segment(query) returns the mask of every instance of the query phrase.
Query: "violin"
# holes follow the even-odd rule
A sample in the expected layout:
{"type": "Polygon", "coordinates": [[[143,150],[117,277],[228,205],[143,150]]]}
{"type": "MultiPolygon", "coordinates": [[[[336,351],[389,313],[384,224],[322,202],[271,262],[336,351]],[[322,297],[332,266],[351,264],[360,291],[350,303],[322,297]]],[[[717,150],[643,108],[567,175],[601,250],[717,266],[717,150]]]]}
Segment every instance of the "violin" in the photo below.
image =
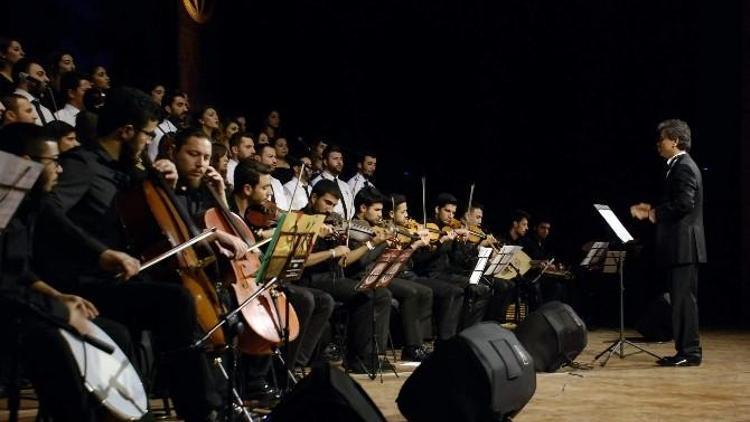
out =
{"type": "MultiPolygon", "coordinates": [[[[177,199],[172,189],[166,182],[160,172],[154,168],[145,153],[142,161],[145,165],[147,177],[137,188],[127,192],[122,192],[118,198],[118,206],[131,243],[140,251],[142,260],[147,260],[160,254],[197,236],[200,232],[187,211],[177,199]]],[[[182,285],[191,295],[195,305],[198,324],[204,332],[208,332],[219,323],[219,317],[227,312],[220,300],[213,283],[205,272],[204,268],[217,260],[211,248],[191,246],[182,250],[171,258],[171,274],[178,276],[182,285]]],[[[209,350],[218,351],[226,348],[226,340],[223,330],[215,330],[209,337],[209,350]]]]}
{"type": "MultiPolygon", "coordinates": [[[[283,292],[274,290],[264,292],[240,311],[246,326],[245,330],[239,334],[238,343],[239,349],[246,354],[254,355],[271,354],[276,346],[283,341],[283,333],[288,333],[289,340],[295,340],[299,334],[299,319],[293,307],[289,305],[289,315],[286,314],[288,300],[283,292]]],[[[248,252],[239,260],[222,260],[225,264],[221,272],[224,284],[230,286],[237,304],[241,304],[259,289],[255,275],[260,266],[260,260],[254,252],[248,252]]],[[[255,241],[250,229],[243,219],[229,210],[214,189],[208,187],[218,206],[205,211],[203,218],[205,227],[213,227],[238,237],[251,247],[255,241]]]]}
{"type": "Polygon", "coordinates": [[[395,240],[399,245],[406,246],[422,238],[417,234],[421,227],[415,220],[408,218],[401,224],[397,224],[391,220],[392,230],[395,235],[395,240]]]}
{"type": "Polygon", "coordinates": [[[259,204],[253,204],[249,206],[245,212],[245,220],[250,223],[253,227],[268,228],[276,227],[280,213],[278,208],[274,201],[266,200],[259,204]]]}

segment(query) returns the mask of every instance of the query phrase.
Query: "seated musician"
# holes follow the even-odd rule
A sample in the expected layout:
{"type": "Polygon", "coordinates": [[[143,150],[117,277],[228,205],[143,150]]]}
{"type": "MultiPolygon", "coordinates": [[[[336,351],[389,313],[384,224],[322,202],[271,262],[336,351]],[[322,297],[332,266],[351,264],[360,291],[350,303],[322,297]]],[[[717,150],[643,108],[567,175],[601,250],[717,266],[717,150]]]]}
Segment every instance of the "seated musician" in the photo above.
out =
{"type": "MultiPolygon", "coordinates": [[[[511,214],[508,230],[500,240],[503,244],[508,245],[523,246],[522,242],[528,231],[528,227],[531,216],[526,212],[517,208],[511,214]]],[[[515,292],[526,298],[531,309],[533,310],[541,304],[541,293],[538,282],[532,285],[528,284],[531,279],[518,274],[513,280],[516,286],[521,289],[515,292]]],[[[524,253],[527,253],[524,247],[524,253]]]]}
{"type": "MultiPolygon", "coordinates": [[[[519,243],[523,248],[524,252],[531,258],[536,270],[539,271],[554,257],[548,246],[548,238],[551,228],[551,223],[546,219],[540,219],[533,225],[533,229],[522,238],[519,243]]],[[[543,275],[539,280],[542,298],[542,302],[552,301],[555,300],[560,301],[564,299],[565,295],[565,286],[561,278],[547,275],[543,275]]],[[[558,263],[553,263],[548,270],[556,270],[560,269],[558,263]]]]}
{"type": "MultiPolygon", "coordinates": [[[[206,354],[201,350],[187,349],[195,339],[197,316],[194,300],[186,288],[177,283],[157,282],[150,272],[134,277],[140,265],[136,258],[126,257],[124,266],[112,268],[113,272],[124,274],[121,278],[93,269],[77,249],[54,242],[58,230],[70,227],[83,233],[100,250],[112,249],[137,254],[142,252],[133,249],[131,238],[133,233],[123,226],[126,216],[120,206],[129,204],[118,197],[141,187],[146,174],[141,159],[145,146],[153,138],[158,116],[155,103],[143,92],[129,88],[112,90],[99,114],[96,143],[89,149],[79,148],[61,156],[60,163],[65,170],[42,211],[49,221],[44,230],[37,230],[37,244],[44,249],[44,275],[59,285],[64,285],[96,303],[101,313],[136,330],[151,330],[161,351],[166,352],[161,373],[166,375],[170,393],[179,416],[191,422],[214,419],[222,405],[222,397],[217,390],[206,354]]],[[[247,246],[233,236],[218,233],[215,238],[236,257],[243,256],[247,246]]],[[[158,160],[152,165],[168,182],[175,183],[177,176],[174,164],[167,160],[158,160]]],[[[157,278],[177,278],[176,272],[163,270],[157,278]]]]}
{"type": "MultiPolygon", "coordinates": [[[[394,277],[387,287],[399,303],[399,308],[404,338],[404,347],[401,354],[401,361],[422,361],[426,356],[426,349],[423,345],[427,333],[422,332],[426,322],[430,323],[432,316],[433,293],[430,288],[410,280],[394,277]]],[[[387,199],[373,187],[361,188],[355,198],[354,203],[356,211],[355,222],[371,227],[378,226],[382,219],[383,204],[387,199]]],[[[376,260],[385,250],[389,245],[387,241],[375,246],[370,239],[364,242],[352,239],[349,246],[354,249],[365,246],[370,250],[361,258],[347,268],[346,275],[356,280],[360,280],[367,275],[368,266],[376,260]]],[[[415,249],[429,244],[429,239],[419,239],[412,243],[415,249]]]]}
{"type": "MultiPolygon", "coordinates": [[[[87,320],[91,319],[114,339],[126,353],[131,349],[128,330],[115,322],[98,318],[98,311],[94,304],[79,296],[62,293],[45,282],[35,271],[35,258],[40,259],[33,249],[33,235],[40,209],[40,202],[54,186],[62,169],[58,162],[59,153],[58,144],[39,126],[29,123],[14,123],[0,130],[0,149],[39,163],[44,166],[35,184],[25,197],[4,231],[0,232],[0,335],[5,341],[6,351],[19,357],[43,406],[55,420],[95,421],[105,417],[97,413],[98,403],[81,382],[81,374],[68,345],[55,326],[42,319],[43,315],[63,323],[67,323],[80,333],[85,335],[89,330],[87,320]],[[20,346],[20,351],[11,349],[20,346]],[[21,325],[13,326],[17,320],[21,325]]],[[[100,255],[79,236],[67,236],[70,246],[87,252],[92,263],[98,261],[110,264],[118,263],[121,257],[107,252],[100,255]]]]}
{"type": "MultiPolygon", "coordinates": [[[[351,249],[332,236],[325,237],[319,236],[307,261],[301,284],[326,291],[338,301],[342,302],[349,311],[346,354],[343,365],[352,373],[365,373],[372,372],[374,368],[369,368],[375,346],[372,342],[375,335],[380,349],[384,349],[391,308],[391,295],[388,289],[377,289],[373,291],[361,292],[354,290],[360,281],[344,277],[343,268],[357,261],[369,251],[368,245],[364,245],[351,249]],[[373,336],[373,312],[375,320],[375,332],[373,336]]],[[[308,214],[330,214],[340,199],[340,192],[335,182],[325,179],[319,181],[313,188],[309,204],[304,212],[308,214]]],[[[376,235],[371,242],[375,247],[387,239],[384,235],[376,235]]]]}
{"type": "MultiPolygon", "coordinates": [[[[288,368],[303,367],[308,366],[329,318],[333,312],[334,300],[329,294],[321,290],[296,284],[288,284],[285,289],[290,302],[296,311],[300,324],[300,332],[298,338],[290,344],[289,357],[288,368]]],[[[235,187],[232,195],[229,200],[231,209],[240,215],[244,215],[248,208],[259,205],[267,198],[271,191],[271,167],[254,160],[246,160],[239,163],[235,170],[235,187]]],[[[255,226],[248,222],[248,226],[256,233],[258,241],[273,235],[275,229],[255,226]]]]}
{"type": "MultiPolygon", "coordinates": [[[[492,295],[489,305],[485,314],[484,319],[500,322],[504,322],[506,314],[506,309],[509,302],[512,297],[513,282],[499,278],[491,277],[493,278],[484,278],[492,284],[492,295]]],[[[483,239],[479,239],[479,243],[465,242],[462,243],[459,248],[463,253],[459,255],[463,258],[463,262],[456,262],[456,265],[463,265],[463,269],[471,271],[475,267],[478,256],[478,247],[491,247],[496,246],[500,243],[491,233],[483,239]]],[[[477,202],[473,202],[468,208],[462,220],[467,228],[476,232],[481,231],[484,213],[484,206],[477,202]]]]}
{"type": "MultiPolygon", "coordinates": [[[[414,261],[410,259],[405,268],[397,277],[410,280],[428,287],[433,291],[433,311],[436,331],[435,336],[436,341],[440,342],[449,339],[457,333],[463,302],[464,289],[455,284],[435,278],[418,276],[414,271],[414,261]]],[[[408,206],[405,195],[393,194],[384,204],[384,212],[396,227],[403,229],[415,230],[419,227],[415,221],[409,219],[408,206]]],[[[419,240],[411,239],[407,245],[415,249],[422,247],[419,240]]],[[[426,335],[432,331],[432,320],[423,330],[426,335]]],[[[426,247],[432,247],[429,243],[426,247]]]]}
{"type": "Polygon", "coordinates": [[[436,234],[437,240],[434,249],[421,249],[414,253],[415,271],[421,276],[433,278],[451,283],[464,289],[464,302],[459,329],[469,327],[481,321],[485,315],[491,293],[490,288],[483,284],[473,285],[469,283],[469,271],[455,262],[465,262],[463,243],[468,231],[464,229],[450,229],[449,224],[454,218],[458,201],[453,195],[446,193],[440,193],[437,198],[433,218],[427,222],[432,223],[436,226],[439,233],[436,234]]]}

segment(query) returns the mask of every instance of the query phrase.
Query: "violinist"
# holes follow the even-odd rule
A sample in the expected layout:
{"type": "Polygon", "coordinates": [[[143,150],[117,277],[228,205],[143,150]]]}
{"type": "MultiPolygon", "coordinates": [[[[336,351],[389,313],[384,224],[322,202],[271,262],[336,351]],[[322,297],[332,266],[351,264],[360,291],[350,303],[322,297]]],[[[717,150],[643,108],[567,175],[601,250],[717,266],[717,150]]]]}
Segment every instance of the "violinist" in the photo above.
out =
{"type": "MultiPolygon", "coordinates": [[[[333,311],[334,301],[330,294],[318,289],[297,285],[289,284],[287,288],[287,296],[297,313],[300,323],[300,333],[298,337],[291,345],[289,366],[303,367],[308,365],[328,320],[333,311]]],[[[235,179],[236,183],[230,203],[230,208],[242,216],[247,208],[261,204],[271,191],[271,168],[259,162],[251,160],[247,160],[239,163],[235,171],[235,179]]],[[[270,237],[275,230],[254,227],[250,227],[259,235],[257,240],[270,237]]]]}
{"type": "MultiPolygon", "coordinates": [[[[394,277],[387,288],[398,301],[404,338],[404,348],[402,349],[401,360],[408,361],[423,361],[427,353],[426,348],[423,344],[427,334],[422,332],[427,323],[431,322],[433,298],[432,290],[428,287],[419,283],[398,277],[394,277]]],[[[375,189],[371,187],[360,189],[355,198],[356,218],[360,222],[370,227],[378,227],[382,219],[383,206],[387,199],[375,189]]],[[[376,246],[371,240],[363,241],[351,240],[350,244],[353,249],[364,245],[371,249],[360,259],[348,267],[346,273],[354,279],[358,280],[366,275],[368,266],[376,260],[388,246],[387,241],[376,246]]],[[[430,244],[425,235],[412,243],[415,249],[430,244]]]]}
{"type": "MultiPolygon", "coordinates": [[[[410,259],[405,268],[397,277],[409,280],[431,288],[433,297],[433,313],[437,330],[435,337],[438,342],[446,340],[454,336],[457,332],[462,306],[464,292],[462,288],[452,283],[446,282],[435,278],[423,277],[418,276],[413,270],[413,260],[410,259]]],[[[430,247],[429,240],[426,245],[421,238],[416,238],[411,233],[416,233],[419,229],[419,225],[408,217],[408,206],[405,195],[393,194],[384,204],[384,212],[396,228],[401,233],[400,238],[404,238],[404,233],[410,233],[409,240],[406,247],[417,249],[430,247]]],[[[431,323],[425,327],[425,334],[429,333],[432,328],[431,323]]]]}
{"type": "Polygon", "coordinates": [[[227,165],[227,180],[230,185],[234,185],[234,172],[239,162],[248,159],[252,159],[255,155],[256,151],[255,150],[254,135],[250,133],[240,131],[232,135],[229,140],[230,155],[230,159],[227,165]]]}
{"type": "MultiPolygon", "coordinates": [[[[353,249],[339,243],[330,236],[326,237],[319,236],[307,261],[301,284],[323,290],[332,295],[334,299],[343,303],[349,311],[347,344],[344,365],[349,371],[362,374],[374,371],[368,369],[373,350],[372,312],[375,314],[375,333],[380,337],[379,344],[384,345],[384,337],[388,328],[392,296],[388,289],[375,289],[373,293],[354,290],[360,282],[343,276],[343,268],[357,261],[369,251],[369,246],[365,244],[353,249]]],[[[307,214],[330,214],[341,199],[338,186],[332,181],[324,179],[318,182],[313,189],[308,207],[303,211],[307,214]]],[[[386,240],[385,235],[376,235],[370,243],[375,248],[386,240]]]]}
{"type": "MultiPolygon", "coordinates": [[[[96,304],[101,313],[135,330],[151,330],[162,353],[171,351],[163,361],[161,373],[166,375],[171,395],[179,416],[190,421],[203,421],[216,414],[222,405],[222,397],[217,390],[205,353],[198,350],[184,351],[193,342],[197,323],[195,306],[192,295],[180,284],[154,281],[149,273],[137,275],[140,264],[138,260],[121,252],[114,253],[125,255],[120,263],[110,266],[111,273],[104,273],[95,269],[81,252],[57,241],[60,230],[78,230],[101,250],[111,249],[136,254],[131,245],[118,203],[118,194],[143,185],[144,168],[140,163],[140,157],[149,141],[153,138],[158,116],[155,103],[143,92],[130,88],[112,90],[105,106],[101,109],[98,121],[98,139],[91,149],[78,148],[60,157],[60,163],[65,170],[60,176],[59,183],[45,204],[51,211],[45,215],[49,223],[37,230],[37,243],[43,250],[45,276],[58,285],[66,286],[96,304]],[[121,273],[123,277],[115,278],[113,273],[121,273]]],[[[167,160],[159,160],[152,165],[168,182],[177,183],[177,174],[174,164],[167,160]]],[[[217,237],[223,246],[239,257],[246,251],[224,237],[217,237]]]]}
{"type": "MultiPolygon", "coordinates": [[[[271,175],[272,200],[280,210],[285,210],[289,209],[289,199],[280,180],[272,176],[271,175]]],[[[276,169],[277,165],[276,150],[271,144],[262,144],[257,146],[257,154],[255,157],[258,161],[272,168],[272,172],[276,169]]]]}
{"type": "Polygon", "coordinates": [[[366,152],[361,154],[357,164],[357,172],[353,177],[349,179],[347,183],[353,196],[354,196],[356,200],[356,196],[361,189],[369,187],[376,188],[372,182],[375,174],[377,163],[377,158],[375,153],[371,152],[366,152]]]}
{"type": "MultiPolygon", "coordinates": [[[[41,320],[32,309],[60,322],[69,324],[81,334],[88,333],[87,320],[91,320],[113,338],[123,351],[131,349],[128,330],[119,324],[98,318],[98,310],[93,303],[79,296],[61,292],[45,282],[35,270],[41,258],[34,249],[33,234],[37,226],[41,200],[52,190],[62,170],[58,163],[59,153],[57,142],[40,127],[30,123],[14,123],[0,130],[0,148],[28,160],[36,161],[44,166],[37,182],[27,194],[4,231],[0,232],[0,334],[9,348],[16,347],[15,336],[20,336],[18,353],[25,373],[30,379],[43,406],[55,420],[98,421],[96,411],[99,405],[81,382],[81,375],[67,344],[56,327],[41,320]],[[22,323],[19,327],[11,327],[20,315],[22,323]]],[[[81,236],[65,236],[69,246],[89,253],[92,262],[110,260],[111,251],[97,257],[97,252],[81,236]]]]}
{"type": "Polygon", "coordinates": [[[469,232],[469,238],[477,238],[479,242],[477,246],[486,247],[490,247],[498,243],[497,239],[491,234],[486,233],[482,228],[484,210],[484,206],[474,201],[468,208],[462,221],[469,232]]]}
{"type": "Polygon", "coordinates": [[[439,232],[435,246],[431,249],[420,249],[413,256],[415,264],[415,270],[420,276],[432,278],[450,283],[464,289],[464,302],[459,329],[469,327],[481,321],[485,314],[491,292],[488,286],[481,284],[469,284],[469,271],[455,262],[464,262],[465,258],[462,243],[469,233],[464,229],[451,229],[449,225],[454,220],[457,206],[457,199],[453,195],[446,193],[440,193],[437,198],[433,218],[427,222],[432,223],[439,232]]]}

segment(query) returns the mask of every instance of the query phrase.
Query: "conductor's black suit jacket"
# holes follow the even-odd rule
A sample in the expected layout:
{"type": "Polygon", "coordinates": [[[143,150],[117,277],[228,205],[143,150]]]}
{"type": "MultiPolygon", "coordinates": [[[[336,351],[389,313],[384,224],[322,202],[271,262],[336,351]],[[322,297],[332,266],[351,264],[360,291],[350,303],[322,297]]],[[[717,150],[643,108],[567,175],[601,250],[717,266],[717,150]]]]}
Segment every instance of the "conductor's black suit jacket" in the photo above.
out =
{"type": "Polygon", "coordinates": [[[689,154],[684,154],[675,158],[665,180],[664,192],[660,201],[655,209],[657,226],[656,241],[657,255],[661,263],[667,266],[671,266],[698,263],[705,263],[707,259],[703,221],[703,185],[701,172],[689,154]]]}

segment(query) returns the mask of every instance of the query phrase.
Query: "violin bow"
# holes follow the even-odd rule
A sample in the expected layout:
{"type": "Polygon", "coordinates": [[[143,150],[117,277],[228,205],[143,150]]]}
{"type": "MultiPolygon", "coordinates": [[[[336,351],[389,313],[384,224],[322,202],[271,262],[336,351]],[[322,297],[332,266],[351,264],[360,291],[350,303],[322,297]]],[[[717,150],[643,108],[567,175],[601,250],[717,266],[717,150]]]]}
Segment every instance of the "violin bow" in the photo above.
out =
{"type": "Polygon", "coordinates": [[[473,198],[475,187],[475,183],[472,183],[470,187],[470,190],[468,203],[466,213],[467,217],[470,212],[471,212],[472,206],[473,198]]]}
{"type": "Polygon", "coordinates": [[[302,166],[300,172],[300,174],[293,190],[290,198],[289,201],[288,209],[286,210],[287,214],[291,212],[293,200],[300,185],[302,176],[304,173],[306,164],[302,161],[302,166]]]}

